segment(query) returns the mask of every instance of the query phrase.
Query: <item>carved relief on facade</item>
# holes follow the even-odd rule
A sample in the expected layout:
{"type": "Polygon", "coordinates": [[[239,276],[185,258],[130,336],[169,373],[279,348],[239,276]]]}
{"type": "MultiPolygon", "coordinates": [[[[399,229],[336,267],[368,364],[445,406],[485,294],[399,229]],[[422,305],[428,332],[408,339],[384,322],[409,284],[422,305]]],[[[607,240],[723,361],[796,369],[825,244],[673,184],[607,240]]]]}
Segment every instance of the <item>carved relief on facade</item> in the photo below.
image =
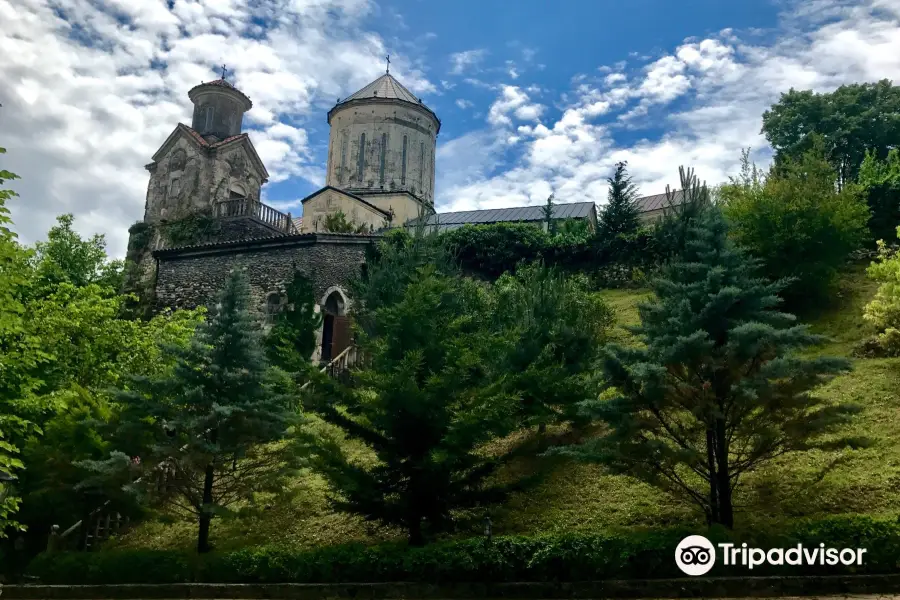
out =
{"type": "Polygon", "coordinates": [[[174,150],[169,160],[168,172],[182,171],[185,168],[187,160],[187,155],[184,149],[180,148],[174,150]]]}
{"type": "Polygon", "coordinates": [[[234,152],[225,159],[228,166],[228,172],[231,177],[236,178],[243,178],[246,174],[246,163],[242,152],[234,152]]]}

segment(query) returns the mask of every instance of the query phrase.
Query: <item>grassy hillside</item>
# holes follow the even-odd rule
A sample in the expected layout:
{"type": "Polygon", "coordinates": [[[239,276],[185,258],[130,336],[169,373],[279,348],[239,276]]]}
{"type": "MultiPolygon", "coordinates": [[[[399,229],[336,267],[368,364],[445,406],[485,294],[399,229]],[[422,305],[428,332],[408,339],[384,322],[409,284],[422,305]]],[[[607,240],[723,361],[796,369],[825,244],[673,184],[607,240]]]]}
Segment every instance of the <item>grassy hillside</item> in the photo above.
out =
{"type": "MultiPolygon", "coordinates": [[[[749,479],[738,498],[737,524],[745,526],[773,525],[782,518],[848,513],[893,514],[900,505],[900,438],[893,433],[900,410],[900,359],[854,359],[854,372],[833,381],[822,390],[823,397],[837,401],[855,401],[865,409],[853,427],[853,434],[874,438],[872,447],[830,453],[814,451],[784,457],[749,479]]],[[[546,468],[549,474],[543,484],[492,514],[496,534],[602,530],[703,522],[700,514],[649,487],[622,476],[609,475],[599,466],[578,464],[559,459],[533,459],[515,468],[546,468]]],[[[213,523],[213,543],[221,549],[247,545],[280,542],[300,546],[341,543],[351,541],[375,542],[399,537],[396,532],[367,525],[359,519],[329,511],[324,481],[309,472],[297,480],[291,500],[278,502],[262,512],[213,523]]],[[[865,278],[862,266],[843,275],[834,305],[809,317],[815,331],[829,336],[832,341],[815,352],[848,357],[854,345],[869,334],[860,314],[876,287],[865,278]]],[[[159,548],[192,547],[196,528],[193,523],[154,521],[144,523],[116,543],[121,545],[159,548]]],[[[647,291],[610,290],[604,294],[619,316],[620,326],[638,322],[636,303],[647,296],[647,291]]],[[[537,443],[533,433],[524,433],[500,443],[537,443]]],[[[624,342],[630,334],[618,327],[614,336],[624,342]]],[[[556,431],[548,436],[567,436],[572,432],[556,431]]]]}

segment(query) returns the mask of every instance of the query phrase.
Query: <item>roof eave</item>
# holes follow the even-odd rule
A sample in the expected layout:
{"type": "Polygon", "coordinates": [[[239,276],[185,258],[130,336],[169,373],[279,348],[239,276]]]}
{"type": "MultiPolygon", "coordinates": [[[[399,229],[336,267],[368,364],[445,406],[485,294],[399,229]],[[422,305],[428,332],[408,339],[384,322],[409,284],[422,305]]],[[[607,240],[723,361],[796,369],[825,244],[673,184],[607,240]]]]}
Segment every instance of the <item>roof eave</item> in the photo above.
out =
{"type": "Polygon", "coordinates": [[[344,108],[374,103],[379,104],[388,104],[398,102],[404,105],[422,110],[424,112],[433,119],[436,125],[435,135],[439,133],[441,126],[441,122],[436,113],[421,102],[417,103],[410,102],[399,98],[362,98],[338,102],[327,114],[327,122],[330,126],[333,114],[344,108]]]}

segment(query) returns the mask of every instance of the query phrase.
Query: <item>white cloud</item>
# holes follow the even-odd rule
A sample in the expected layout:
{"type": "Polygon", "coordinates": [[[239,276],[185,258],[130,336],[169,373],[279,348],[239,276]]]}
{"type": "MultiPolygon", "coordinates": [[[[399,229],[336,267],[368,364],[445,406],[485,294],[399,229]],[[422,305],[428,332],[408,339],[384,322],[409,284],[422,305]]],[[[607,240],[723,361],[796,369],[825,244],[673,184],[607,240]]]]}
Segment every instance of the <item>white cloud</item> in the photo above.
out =
{"type": "MultiPolygon", "coordinates": [[[[765,165],[772,155],[760,132],[762,112],[790,88],[828,91],[847,83],[900,78],[900,4],[895,0],[871,0],[865,3],[825,0],[809,11],[803,3],[793,4],[794,12],[784,13],[780,33],[768,44],[759,43],[757,33],[743,39],[731,29],[705,39],[691,39],[625,78],[623,65],[598,69],[602,78],[594,85],[590,77],[573,78],[574,93],[566,94],[561,113],[554,122],[517,127],[519,153],[507,157],[509,168],[496,170],[484,178],[438,190],[438,208],[488,208],[516,204],[539,204],[545,200],[544,192],[554,189],[560,202],[592,199],[604,204],[607,178],[616,162],[625,159],[643,194],[663,193],[666,185],[678,186],[678,165],[694,166],[698,177],[716,185],[737,172],[741,148],[753,147],[755,160],[765,165]],[[622,116],[630,116],[627,139],[636,139],[645,123],[665,132],[634,142],[616,142],[622,116]],[[674,113],[659,114],[657,108],[679,98],[687,106],[674,113]],[[654,117],[651,121],[632,120],[641,114],[654,117]]],[[[496,115],[489,123],[500,131],[510,124],[496,115]]],[[[440,162],[439,169],[454,169],[452,162],[440,162]]],[[[504,90],[504,99],[515,98],[504,90]]]]}
{"type": "MultiPolygon", "coordinates": [[[[337,98],[349,94],[383,72],[388,43],[364,27],[375,6],[371,0],[174,0],[171,4],[157,0],[0,0],[0,145],[9,148],[0,165],[24,177],[10,185],[23,196],[11,204],[19,233],[28,243],[43,235],[61,212],[73,212],[83,233],[106,232],[113,254],[123,255],[128,225],[142,216],[148,176],[143,167],[179,121],[190,123],[191,106],[185,93],[197,83],[217,77],[213,69],[225,61],[235,82],[254,100],[244,124],[275,182],[304,179],[320,185],[324,179],[321,143],[324,114],[337,98]]],[[[737,169],[740,148],[752,145],[763,162],[769,154],[759,133],[762,112],[788,88],[828,91],[844,83],[900,78],[900,2],[896,0],[797,0],[787,5],[777,32],[724,31],[704,38],[691,38],[660,56],[635,58],[583,74],[562,73],[562,81],[572,77],[571,90],[548,90],[531,77],[542,65],[515,70],[515,85],[503,85],[515,64],[475,76],[487,50],[471,50],[450,56],[450,65],[472,88],[454,102],[484,118],[484,127],[438,143],[438,208],[483,208],[542,203],[552,190],[560,201],[605,200],[606,178],[617,161],[626,159],[644,194],[661,193],[667,184],[677,185],[677,166],[690,164],[708,182],[720,182],[737,169]],[[492,92],[491,104],[472,104],[483,90],[492,92]]],[[[391,41],[391,72],[418,95],[438,92],[425,73],[425,57],[415,46],[391,41]]],[[[454,82],[438,81],[442,91],[453,89],[454,82]]],[[[534,50],[522,50],[526,62],[534,59],[534,50]]],[[[278,205],[296,211],[296,200],[278,205]]]]}
{"type": "MultiPolygon", "coordinates": [[[[192,109],[186,92],[197,83],[218,77],[214,66],[227,63],[230,78],[253,99],[254,106],[243,122],[275,182],[295,177],[322,179],[323,170],[310,153],[305,121],[318,122],[334,101],[371,81],[384,69],[385,42],[361,26],[373,5],[367,0],[264,0],[249,4],[239,0],[176,0],[170,4],[156,0],[111,0],[96,3],[79,0],[0,0],[0,82],[0,144],[9,150],[1,164],[23,178],[13,186],[23,197],[11,205],[17,229],[26,243],[41,238],[61,212],[73,212],[83,233],[106,232],[112,254],[123,255],[129,224],[142,217],[148,176],[143,167],[179,121],[189,123],[192,109]],[[268,23],[264,29],[252,22],[268,23]]],[[[391,70],[419,95],[435,91],[435,87],[406,55],[392,55],[391,70]]]]}
{"type": "Polygon", "coordinates": [[[512,120],[509,115],[513,115],[520,120],[537,120],[546,108],[538,103],[531,102],[528,93],[516,86],[506,85],[501,88],[501,95],[490,107],[487,119],[490,124],[496,126],[512,126],[512,120]]]}
{"type": "Polygon", "coordinates": [[[471,71],[483,60],[486,55],[486,49],[474,49],[451,54],[450,58],[451,64],[451,74],[458,75],[471,71]]]}

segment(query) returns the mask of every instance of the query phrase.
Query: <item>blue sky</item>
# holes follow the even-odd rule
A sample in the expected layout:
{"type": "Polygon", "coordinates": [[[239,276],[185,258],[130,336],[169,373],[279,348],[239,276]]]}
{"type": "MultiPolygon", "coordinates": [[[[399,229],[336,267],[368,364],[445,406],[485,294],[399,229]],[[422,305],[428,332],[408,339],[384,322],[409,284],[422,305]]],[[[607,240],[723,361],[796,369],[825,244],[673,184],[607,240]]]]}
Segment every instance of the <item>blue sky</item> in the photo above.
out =
{"type": "Polygon", "coordinates": [[[391,72],[438,113],[444,124],[438,141],[436,197],[438,211],[540,204],[553,192],[559,202],[606,201],[606,180],[617,161],[626,160],[643,194],[656,194],[677,183],[678,165],[692,166],[709,183],[720,183],[737,170],[741,148],[752,147],[754,159],[765,165],[771,154],[759,132],[762,112],[791,87],[827,91],[845,83],[900,78],[900,0],[629,0],[493,0],[255,0],[250,7],[244,0],[0,0],[0,82],[0,145],[9,148],[0,165],[24,177],[14,186],[22,198],[12,206],[17,229],[26,243],[41,238],[59,213],[73,212],[81,232],[106,234],[112,255],[124,254],[128,226],[142,217],[148,175],[143,167],[179,121],[190,123],[189,88],[218,76],[215,67],[227,62],[233,81],[255,101],[244,125],[271,175],[263,199],[297,215],[302,197],[324,184],[328,108],[383,72],[385,54],[392,55],[391,72]]]}

